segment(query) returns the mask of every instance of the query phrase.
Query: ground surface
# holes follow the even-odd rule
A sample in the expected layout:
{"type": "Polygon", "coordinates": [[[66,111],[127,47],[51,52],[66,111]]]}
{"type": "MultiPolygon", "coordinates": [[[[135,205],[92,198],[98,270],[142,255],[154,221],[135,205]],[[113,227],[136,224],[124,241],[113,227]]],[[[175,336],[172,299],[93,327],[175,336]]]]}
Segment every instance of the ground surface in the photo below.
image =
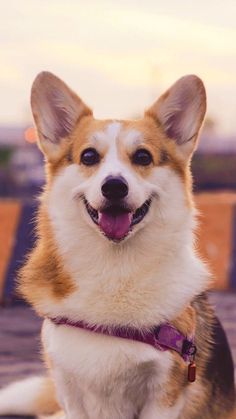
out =
{"type": "MultiPolygon", "coordinates": [[[[44,369],[40,357],[40,346],[39,333],[41,324],[41,320],[36,316],[30,308],[19,306],[0,308],[0,387],[17,379],[32,375],[43,373],[44,369]]],[[[236,294],[222,293],[213,293],[210,297],[216,308],[216,311],[226,331],[232,351],[235,367],[236,364],[236,294]]]]}

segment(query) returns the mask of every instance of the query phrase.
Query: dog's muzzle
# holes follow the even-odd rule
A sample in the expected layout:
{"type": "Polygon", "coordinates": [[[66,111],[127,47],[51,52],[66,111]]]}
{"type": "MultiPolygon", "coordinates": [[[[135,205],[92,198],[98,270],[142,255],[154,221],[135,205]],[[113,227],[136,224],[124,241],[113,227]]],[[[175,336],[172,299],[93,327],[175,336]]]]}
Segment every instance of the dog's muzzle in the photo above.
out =
{"type": "Polygon", "coordinates": [[[85,206],[89,215],[95,224],[97,224],[102,232],[108,239],[118,242],[124,239],[130,232],[135,225],[141,222],[148,212],[151,204],[151,198],[145,201],[142,206],[133,211],[122,201],[106,201],[106,204],[101,209],[97,210],[90,205],[88,201],[84,198],[85,206]]]}

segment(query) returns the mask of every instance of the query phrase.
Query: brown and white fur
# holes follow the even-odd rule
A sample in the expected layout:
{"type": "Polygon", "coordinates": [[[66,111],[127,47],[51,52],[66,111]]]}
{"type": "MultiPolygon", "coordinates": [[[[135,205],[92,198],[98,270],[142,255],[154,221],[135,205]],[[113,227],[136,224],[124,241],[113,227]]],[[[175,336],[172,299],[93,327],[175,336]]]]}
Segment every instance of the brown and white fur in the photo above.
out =
{"type": "Polygon", "coordinates": [[[91,110],[57,77],[44,71],[35,80],[32,90],[32,109],[39,136],[39,145],[46,158],[47,185],[42,195],[38,218],[38,241],[21,273],[20,290],[41,316],[45,317],[42,332],[43,349],[51,378],[36,377],[11,385],[0,392],[0,414],[33,414],[72,419],[209,419],[232,418],[235,402],[232,360],[225,336],[204,294],[209,280],[207,269],[196,253],[194,242],[195,214],[191,190],[190,160],[196,145],[199,131],[205,115],[206,103],[205,89],[201,80],[195,76],[187,76],[180,79],[148,109],[142,119],[130,121],[94,119],[91,110]],[[117,325],[147,328],[168,321],[184,334],[195,335],[197,347],[197,379],[195,383],[188,383],[186,362],[174,351],[161,352],[146,344],[99,334],[64,325],[57,326],[48,318],[58,316],[98,325],[117,325]],[[106,204],[101,188],[107,177],[121,177],[127,182],[129,192],[124,201],[131,215],[149,199],[151,203],[145,217],[118,240],[112,240],[89,215],[85,201],[101,215],[106,204]],[[84,164],[81,157],[86,149],[97,150],[99,160],[91,165],[84,164]],[[149,164],[139,164],[133,157],[138,149],[147,149],[151,156],[149,164]]]}

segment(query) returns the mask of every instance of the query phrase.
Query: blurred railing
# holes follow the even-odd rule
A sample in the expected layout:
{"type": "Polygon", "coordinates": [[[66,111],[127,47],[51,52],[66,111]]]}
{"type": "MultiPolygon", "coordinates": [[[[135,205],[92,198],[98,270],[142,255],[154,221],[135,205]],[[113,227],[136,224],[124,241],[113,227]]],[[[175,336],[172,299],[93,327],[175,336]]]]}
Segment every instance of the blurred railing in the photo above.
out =
{"type": "Polygon", "coordinates": [[[211,192],[206,193],[200,193],[195,196],[197,207],[199,211],[199,224],[197,232],[197,239],[196,246],[200,253],[207,262],[213,275],[213,287],[219,289],[236,288],[236,192],[211,192]]]}

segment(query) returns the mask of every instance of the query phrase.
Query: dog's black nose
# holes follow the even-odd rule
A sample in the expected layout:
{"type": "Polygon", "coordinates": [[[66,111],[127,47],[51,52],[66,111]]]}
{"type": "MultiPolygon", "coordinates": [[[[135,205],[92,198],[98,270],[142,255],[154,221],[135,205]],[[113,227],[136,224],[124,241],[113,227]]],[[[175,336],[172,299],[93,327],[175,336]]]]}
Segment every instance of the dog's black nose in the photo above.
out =
{"type": "Polygon", "coordinates": [[[108,176],[105,180],[101,188],[103,196],[108,199],[113,199],[113,200],[117,199],[121,199],[127,196],[128,194],[128,184],[124,178],[122,176],[116,177],[108,176]]]}

